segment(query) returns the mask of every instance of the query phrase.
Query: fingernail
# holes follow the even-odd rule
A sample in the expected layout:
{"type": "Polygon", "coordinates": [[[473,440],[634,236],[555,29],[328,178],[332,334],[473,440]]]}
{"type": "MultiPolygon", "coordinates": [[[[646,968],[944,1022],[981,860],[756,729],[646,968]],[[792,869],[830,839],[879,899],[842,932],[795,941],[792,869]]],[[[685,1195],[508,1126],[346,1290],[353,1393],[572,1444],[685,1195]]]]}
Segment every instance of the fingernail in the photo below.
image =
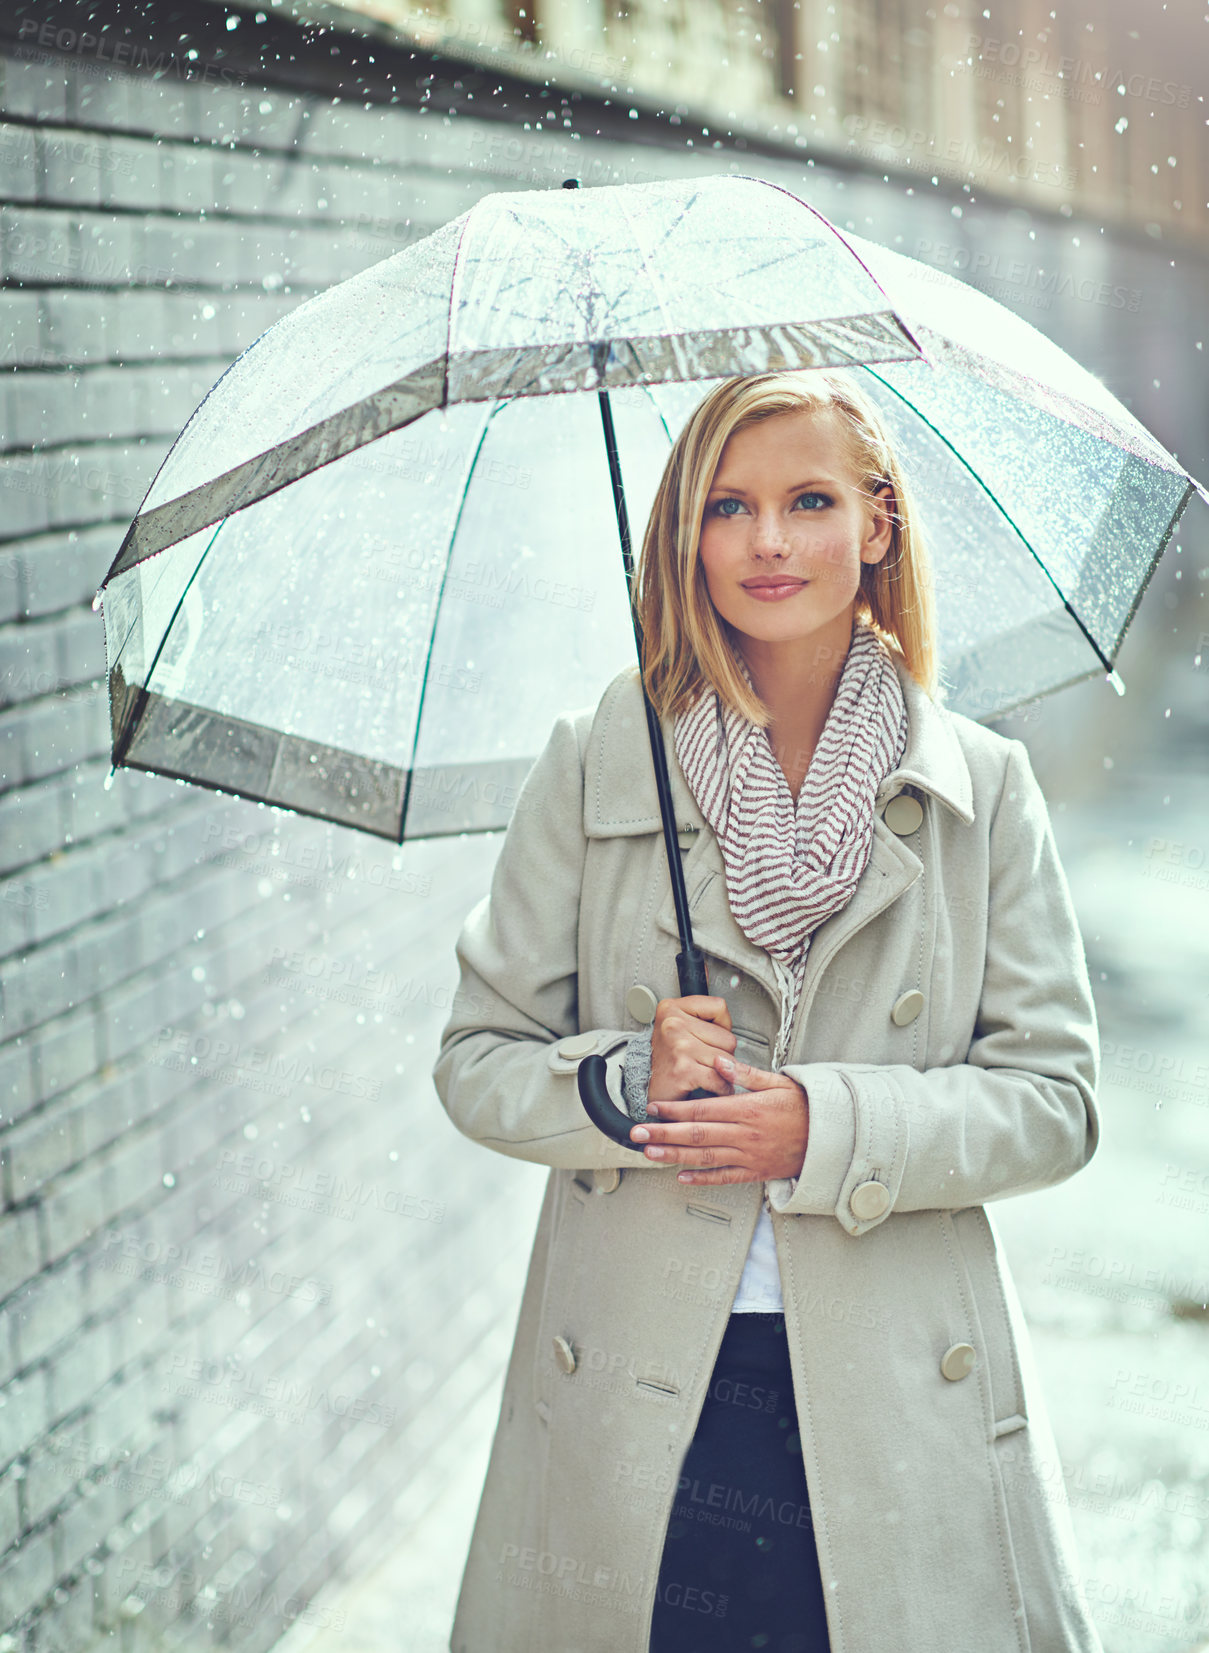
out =
{"type": "Polygon", "coordinates": [[[648,1102],[647,1107],[647,1111],[648,1117],[655,1118],[659,1118],[659,1109],[657,1104],[648,1102]]]}
{"type": "Polygon", "coordinates": [[[646,1154],[652,1158],[662,1158],[664,1150],[658,1147],[647,1147],[646,1154]]]}
{"type": "Polygon", "coordinates": [[[694,1179],[691,1173],[682,1173],[684,1172],[678,1174],[678,1178],[677,1180],[683,1183],[691,1183],[694,1179]]]}
{"type": "Polygon", "coordinates": [[[723,1055],[719,1055],[716,1059],[716,1065],[719,1070],[728,1074],[735,1072],[735,1065],[733,1060],[729,1056],[723,1055]]]}
{"type": "Polygon", "coordinates": [[[631,1139],[638,1142],[646,1142],[650,1140],[650,1134],[648,1130],[641,1126],[637,1126],[632,1129],[631,1135],[631,1139]]]}

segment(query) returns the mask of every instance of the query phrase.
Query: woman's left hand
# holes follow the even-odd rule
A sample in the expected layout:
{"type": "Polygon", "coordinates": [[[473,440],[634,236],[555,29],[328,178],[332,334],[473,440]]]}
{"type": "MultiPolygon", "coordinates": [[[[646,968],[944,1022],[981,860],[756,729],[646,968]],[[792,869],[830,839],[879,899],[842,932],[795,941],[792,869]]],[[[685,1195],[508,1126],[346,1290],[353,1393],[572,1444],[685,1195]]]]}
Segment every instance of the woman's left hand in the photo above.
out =
{"type": "Polygon", "coordinates": [[[648,1103],[648,1122],[630,1130],[631,1141],[644,1146],[644,1155],[651,1163],[684,1166],[678,1181],[705,1184],[754,1182],[798,1176],[802,1170],[808,1139],[809,1118],[807,1092],[789,1075],[758,1069],[720,1052],[715,1057],[715,1069],[731,1083],[739,1082],[751,1093],[678,1100],[657,1099],[648,1103]]]}

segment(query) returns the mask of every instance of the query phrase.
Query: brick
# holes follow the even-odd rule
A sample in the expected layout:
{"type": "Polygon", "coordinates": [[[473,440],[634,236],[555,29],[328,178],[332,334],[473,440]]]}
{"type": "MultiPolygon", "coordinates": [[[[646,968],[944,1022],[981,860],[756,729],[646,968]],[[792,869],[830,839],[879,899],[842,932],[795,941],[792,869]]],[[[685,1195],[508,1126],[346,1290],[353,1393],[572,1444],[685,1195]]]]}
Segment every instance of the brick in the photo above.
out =
{"type": "Polygon", "coordinates": [[[142,954],[139,946],[140,930],[137,912],[114,912],[71,935],[68,945],[74,957],[75,969],[74,991],[79,1003],[123,980],[149,968],[155,961],[142,954]]]}
{"type": "Polygon", "coordinates": [[[0,1217],[0,1300],[4,1299],[36,1274],[38,1267],[38,1239],[36,1214],[31,1210],[23,1210],[0,1217]]]}
{"type": "Polygon", "coordinates": [[[60,1103],[41,1110],[37,1115],[14,1126],[0,1141],[0,1150],[5,1162],[8,1195],[13,1204],[24,1204],[31,1200],[48,1180],[61,1173],[79,1158],[78,1134],[70,1107],[60,1103]]]}
{"type": "Polygon", "coordinates": [[[50,284],[70,280],[76,271],[72,214],[61,210],[16,206],[0,208],[0,272],[7,281],[50,284]]]}
{"type": "Polygon", "coordinates": [[[19,711],[24,751],[21,778],[25,781],[39,780],[61,773],[86,760],[107,757],[109,750],[109,732],[106,720],[108,692],[105,685],[84,685],[65,693],[54,694],[19,711]]]}
{"type": "Polygon", "coordinates": [[[36,199],[38,175],[34,131],[29,127],[0,120],[0,175],[3,179],[3,192],[7,199],[32,201],[36,199]]]}
{"type": "Polygon", "coordinates": [[[161,211],[191,215],[202,211],[229,210],[222,190],[217,180],[234,165],[234,158],[217,151],[208,144],[178,143],[159,143],[153,147],[159,163],[158,202],[161,211]]]}
{"type": "Polygon", "coordinates": [[[165,360],[175,356],[206,357],[206,365],[193,367],[197,380],[208,376],[210,385],[216,382],[230,362],[231,353],[224,347],[223,316],[231,300],[229,295],[215,292],[163,295],[170,301],[166,309],[162,348],[165,360]]]}
{"type": "Polygon", "coordinates": [[[82,1155],[90,1155],[148,1117],[153,1112],[147,1092],[144,1075],[139,1068],[112,1071],[102,1068],[100,1077],[83,1092],[79,1112],[80,1143],[82,1155]]]}
{"type": "Polygon", "coordinates": [[[93,1416],[93,1444],[96,1451],[111,1457],[124,1447],[133,1447],[150,1439],[153,1433],[148,1427],[152,1411],[158,1408],[160,1400],[159,1381],[152,1372],[133,1372],[129,1377],[115,1379],[97,1391],[93,1416]]]}
{"type": "Polygon", "coordinates": [[[163,1024],[157,1008],[157,980],[149,977],[114,989],[103,996],[103,1022],[106,1051],[105,1060],[117,1061],[143,1046],[156,1035],[163,1024]]]}
{"type": "Polygon", "coordinates": [[[20,371],[8,380],[6,414],[4,428],[9,445],[14,448],[32,448],[51,444],[68,436],[78,402],[78,382],[74,375],[50,371],[20,371]]]}
{"type": "Polygon", "coordinates": [[[148,138],[108,134],[106,138],[106,154],[100,189],[100,203],[108,208],[121,207],[152,211],[162,209],[160,144],[148,138]]]}
{"type": "Polygon", "coordinates": [[[109,1325],[95,1325],[82,1328],[72,1337],[64,1350],[58,1353],[48,1368],[48,1409],[51,1421],[59,1420],[83,1407],[100,1386],[112,1376],[113,1366],[111,1329],[109,1325]]]}
{"type": "MultiPolygon", "coordinates": [[[[112,335],[110,355],[126,362],[158,360],[162,341],[169,332],[169,318],[184,296],[171,294],[151,288],[121,291],[112,295],[112,335]]],[[[190,294],[189,302],[194,304],[195,300],[190,294]]]]}
{"type": "Polygon", "coordinates": [[[11,1301],[5,1304],[5,1313],[12,1318],[21,1367],[27,1367],[76,1330],[84,1317],[83,1271],[79,1260],[73,1260],[59,1268],[42,1272],[25,1283],[11,1301]]]}
{"type": "Polygon", "coordinates": [[[64,795],[63,802],[66,818],[64,825],[64,839],[79,843],[90,840],[102,833],[123,829],[130,818],[126,793],[132,776],[130,771],[119,770],[112,787],[106,790],[104,783],[110,771],[110,763],[103,762],[78,765],[74,773],[71,787],[64,795]]]}
{"type": "MultiPolygon", "coordinates": [[[[71,254],[72,264],[67,279],[95,284],[119,286],[127,282],[143,279],[138,273],[141,221],[129,215],[114,215],[83,210],[75,218],[75,233],[71,254]]],[[[164,278],[163,273],[151,278],[158,286],[164,278]]]]}
{"type": "Polygon", "coordinates": [[[51,525],[50,498],[50,485],[56,474],[55,463],[50,457],[36,454],[0,455],[0,527],[9,537],[18,538],[43,531],[51,525]]]}
{"type": "Polygon", "coordinates": [[[21,546],[24,586],[23,604],[26,617],[32,617],[90,603],[120,547],[122,530],[109,524],[98,527],[59,531],[21,546]]]}
{"type": "Polygon", "coordinates": [[[82,684],[99,681],[103,685],[106,673],[105,641],[101,616],[88,610],[74,609],[55,619],[55,641],[58,654],[58,665],[61,682],[65,684],[82,684]]]}
{"type": "Polygon", "coordinates": [[[97,891],[95,851],[70,846],[65,850],[56,852],[49,861],[19,876],[15,884],[27,906],[29,940],[31,944],[43,941],[93,916],[103,905],[103,897],[97,891]]]}
{"type": "Polygon", "coordinates": [[[24,1031],[70,1009],[75,1001],[75,972],[74,955],[68,946],[60,944],[23,956],[13,958],[0,968],[0,991],[3,995],[6,1026],[14,1032],[24,1031]]]}
{"type": "Polygon", "coordinates": [[[49,781],[0,796],[0,872],[8,872],[37,860],[59,847],[62,841],[62,807],[61,788],[57,782],[49,781]]]}
{"type": "Polygon", "coordinates": [[[35,1092],[31,1054],[28,1042],[19,1037],[0,1044],[0,1127],[24,1116],[34,1106],[35,1092]]]}
{"type": "Polygon", "coordinates": [[[21,1533],[20,1488],[23,1477],[20,1467],[0,1475],[0,1555],[18,1542],[21,1533]]]}
{"type": "MultiPolygon", "coordinates": [[[[23,589],[24,571],[22,556],[15,550],[0,551],[0,624],[4,624],[16,618],[25,611],[25,602],[23,589]]],[[[0,390],[0,410],[3,409],[3,392],[0,390]]],[[[0,774],[4,770],[0,764],[0,774]]]]}
{"type": "Polygon", "coordinates": [[[35,42],[25,42],[20,50],[30,56],[6,56],[1,104],[5,114],[46,121],[61,121],[66,118],[68,73],[62,63],[35,42]]]}
{"type": "MultiPolygon", "coordinates": [[[[32,886],[19,876],[15,878],[0,879],[0,957],[5,957],[28,947],[33,941],[33,927],[30,910],[38,897],[32,886]]],[[[3,998],[0,996],[0,1015],[3,1015],[3,998]]],[[[0,1110],[4,1100],[0,1097],[0,1110]]]]}
{"type": "Polygon", "coordinates": [[[149,1195],[161,1193],[163,1186],[163,1137],[160,1131],[142,1131],[113,1146],[105,1154],[106,1189],[105,1196],[108,1210],[115,1215],[145,1201],[149,1195]]]}
{"type": "Polygon", "coordinates": [[[23,1378],[13,1378],[0,1393],[0,1464],[7,1464],[14,1458],[26,1452],[46,1430],[50,1414],[49,1410],[45,1369],[29,1373],[23,1378]]]}
{"type": "Polygon", "coordinates": [[[46,1263],[53,1264],[81,1245],[88,1237],[98,1232],[110,1214],[105,1197],[106,1169],[104,1163],[94,1160],[48,1181],[41,1190],[42,1219],[46,1236],[46,1263]]]}
{"type": "MultiPolygon", "coordinates": [[[[0,776],[4,788],[16,787],[25,783],[31,778],[27,761],[25,735],[27,716],[23,711],[0,713],[0,776]]],[[[0,908],[0,916],[6,921],[0,924],[0,948],[5,944],[5,930],[7,922],[20,921],[21,915],[0,908]]],[[[15,894],[10,900],[19,906],[21,898],[15,894]]]]}
{"type": "Polygon", "coordinates": [[[109,901],[116,906],[123,901],[131,901],[155,887],[155,867],[146,845],[140,841],[121,840],[106,846],[103,867],[104,890],[109,901]]]}
{"type": "MultiPolygon", "coordinates": [[[[50,693],[61,685],[58,667],[57,641],[52,622],[36,624],[20,623],[4,627],[0,632],[0,705],[11,705],[50,693]]],[[[0,488],[4,482],[0,471],[0,488]]]]}
{"type": "Polygon", "coordinates": [[[49,1097],[77,1083],[96,1069],[101,1058],[98,1040],[97,1012],[94,1008],[86,1006],[46,1024],[30,1036],[37,1087],[43,1097],[49,1097]]]}
{"type": "MultiPolygon", "coordinates": [[[[86,1577],[69,1587],[56,1589],[54,1601],[37,1618],[34,1625],[39,1647],[50,1653],[88,1653],[96,1644],[93,1632],[91,1579],[86,1577]]],[[[56,1577],[63,1577],[61,1546],[60,1542],[56,1546],[56,1577]]],[[[61,1540],[62,1534],[57,1532],[55,1537],[61,1540]]]]}
{"type": "Polygon", "coordinates": [[[42,367],[39,298],[37,294],[5,290],[0,292],[0,366],[42,367]]]}
{"type": "Polygon", "coordinates": [[[104,135],[65,128],[54,128],[37,132],[37,154],[41,201],[56,205],[66,203],[95,208],[101,202],[101,181],[109,143],[104,135]]]}
{"type": "Polygon", "coordinates": [[[51,365],[82,364],[110,359],[119,353],[119,341],[110,316],[114,300],[110,295],[99,292],[83,292],[60,288],[43,294],[44,326],[42,345],[51,359],[51,365]]]}
{"type": "MultiPolygon", "coordinates": [[[[25,1520],[30,1527],[40,1524],[52,1508],[70,1498],[73,1488],[89,1473],[89,1423],[87,1419],[76,1419],[56,1429],[30,1454],[27,1465],[25,1496],[25,1520]]],[[[69,1350],[65,1358],[72,1357],[69,1350]]]]}
{"type": "Polygon", "coordinates": [[[10,1558],[0,1559],[0,1622],[8,1624],[28,1613],[35,1604],[49,1593],[54,1581],[53,1534],[49,1530],[26,1538],[10,1558]]]}
{"type": "Polygon", "coordinates": [[[125,129],[131,125],[128,90],[130,77],[120,72],[112,72],[102,76],[80,76],[74,78],[69,89],[68,115],[81,125],[93,129],[125,129]]]}

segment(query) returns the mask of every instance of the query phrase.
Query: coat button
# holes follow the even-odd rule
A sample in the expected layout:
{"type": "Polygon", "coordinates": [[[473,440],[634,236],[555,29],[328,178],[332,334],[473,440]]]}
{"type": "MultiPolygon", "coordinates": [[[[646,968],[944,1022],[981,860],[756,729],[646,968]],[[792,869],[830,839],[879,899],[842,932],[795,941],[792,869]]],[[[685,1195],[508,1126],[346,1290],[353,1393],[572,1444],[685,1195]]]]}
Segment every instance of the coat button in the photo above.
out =
{"type": "Polygon", "coordinates": [[[854,1216],[861,1221],[871,1221],[883,1216],[890,1204],[890,1194],[886,1186],[874,1179],[858,1185],[853,1191],[850,1197],[850,1207],[854,1216]]]}
{"type": "Polygon", "coordinates": [[[895,1002],[890,1013],[892,1021],[899,1026],[906,1026],[919,1016],[925,1002],[924,995],[919,990],[910,990],[899,997],[895,1002]]]}
{"type": "Polygon", "coordinates": [[[560,1368],[565,1374],[570,1375],[575,1371],[577,1363],[574,1351],[570,1343],[563,1336],[554,1336],[553,1343],[555,1358],[560,1368]]]}
{"type": "Polygon", "coordinates": [[[657,995],[647,986],[639,984],[632,987],[627,993],[625,1002],[628,1013],[636,1020],[645,1025],[653,1022],[659,1000],[657,995]]]}
{"type": "Polygon", "coordinates": [[[977,1358],[975,1349],[967,1343],[957,1343],[949,1348],[942,1357],[940,1364],[940,1371],[945,1379],[955,1382],[966,1378],[974,1367],[977,1358]]]}
{"type": "Polygon", "coordinates": [[[921,805],[917,799],[907,793],[900,793],[888,803],[883,813],[883,818],[887,826],[898,836],[907,836],[916,831],[922,822],[924,813],[921,805]]]}
{"type": "Polygon", "coordinates": [[[620,1168],[613,1167],[597,1169],[594,1173],[594,1187],[596,1192],[606,1194],[616,1191],[622,1179],[622,1172],[620,1168]]]}
{"type": "Polygon", "coordinates": [[[585,1056],[595,1051],[598,1036],[592,1032],[588,1032],[564,1038],[558,1042],[558,1049],[560,1054],[569,1059],[573,1059],[585,1056]]]}

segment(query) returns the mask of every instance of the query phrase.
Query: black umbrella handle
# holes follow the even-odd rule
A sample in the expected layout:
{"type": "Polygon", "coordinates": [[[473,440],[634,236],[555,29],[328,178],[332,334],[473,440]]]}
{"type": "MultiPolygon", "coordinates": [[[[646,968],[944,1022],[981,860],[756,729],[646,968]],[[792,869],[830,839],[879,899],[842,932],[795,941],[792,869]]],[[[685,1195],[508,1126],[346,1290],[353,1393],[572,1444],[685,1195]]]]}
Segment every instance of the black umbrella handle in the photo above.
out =
{"type": "MultiPolygon", "coordinates": [[[[608,1090],[606,1081],[607,1067],[605,1059],[598,1055],[590,1055],[580,1063],[577,1074],[578,1089],[582,1104],[591,1122],[612,1141],[641,1154],[643,1147],[630,1141],[630,1132],[636,1121],[616,1107],[608,1090]]],[[[708,980],[704,954],[693,943],[676,957],[681,997],[708,994],[708,980]]],[[[688,1094],[691,1100],[706,1097],[714,1094],[704,1089],[697,1089],[688,1094]]]]}

